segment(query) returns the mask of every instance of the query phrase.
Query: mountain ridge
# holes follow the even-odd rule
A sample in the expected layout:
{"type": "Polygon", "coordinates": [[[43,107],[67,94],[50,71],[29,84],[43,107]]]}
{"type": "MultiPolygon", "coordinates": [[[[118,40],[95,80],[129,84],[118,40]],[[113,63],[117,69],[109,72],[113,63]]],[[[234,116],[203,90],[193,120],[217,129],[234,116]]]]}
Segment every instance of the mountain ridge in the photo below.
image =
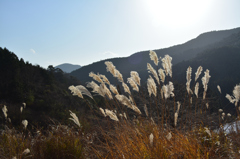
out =
{"type": "Polygon", "coordinates": [[[62,70],[63,72],[68,73],[69,73],[77,69],[81,68],[81,66],[80,65],[76,65],[68,63],[65,63],[55,66],[55,68],[58,68],[62,70]]]}

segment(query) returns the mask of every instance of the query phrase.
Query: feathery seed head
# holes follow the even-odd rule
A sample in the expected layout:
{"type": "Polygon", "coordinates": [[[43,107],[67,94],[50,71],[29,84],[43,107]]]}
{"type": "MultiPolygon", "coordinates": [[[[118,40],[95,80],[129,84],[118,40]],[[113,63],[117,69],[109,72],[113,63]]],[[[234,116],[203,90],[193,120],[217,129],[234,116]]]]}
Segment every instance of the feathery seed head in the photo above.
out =
{"type": "Polygon", "coordinates": [[[149,137],[150,145],[153,146],[153,139],[154,137],[152,133],[151,133],[149,137]]]}
{"type": "Polygon", "coordinates": [[[221,109],[219,109],[220,114],[222,112],[224,111],[221,109]]]}
{"type": "Polygon", "coordinates": [[[206,104],[206,108],[208,109],[209,108],[209,104],[207,102],[206,104]]]}
{"type": "Polygon", "coordinates": [[[104,95],[106,95],[109,99],[113,99],[112,95],[110,91],[103,82],[101,85],[100,83],[100,91],[104,93],[104,95]]]}
{"type": "Polygon", "coordinates": [[[22,114],[23,108],[23,107],[20,107],[20,111],[22,114]]]}
{"type": "Polygon", "coordinates": [[[140,86],[141,85],[140,80],[140,78],[138,72],[134,71],[131,71],[130,73],[131,77],[134,81],[136,84],[140,86]]]}
{"type": "Polygon", "coordinates": [[[104,109],[102,109],[101,107],[99,108],[101,112],[104,116],[105,117],[106,117],[106,113],[105,113],[104,109]]]}
{"type": "Polygon", "coordinates": [[[116,74],[115,71],[116,70],[115,67],[112,62],[108,61],[106,61],[105,64],[107,67],[106,67],[108,72],[109,72],[115,77],[116,74]]]}
{"type": "Polygon", "coordinates": [[[26,107],[26,103],[22,103],[25,110],[26,107]]]}
{"type": "Polygon", "coordinates": [[[168,56],[170,55],[165,55],[165,57],[161,59],[162,61],[162,65],[165,71],[166,75],[170,75],[168,76],[172,77],[172,65],[171,60],[172,62],[172,57],[168,56]]]}
{"type": "Polygon", "coordinates": [[[233,91],[233,95],[235,98],[235,105],[236,107],[240,99],[240,84],[235,86],[233,91]]]}
{"type": "Polygon", "coordinates": [[[231,114],[229,113],[226,115],[229,117],[231,117],[231,114]]]}
{"type": "Polygon", "coordinates": [[[5,104],[4,107],[2,109],[3,115],[4,113],[5,118],[7,118],[7,110],[8,112],[7,107],[5,104]]]}
{"type": "Polygon", "coordinates": [[[123,81],[122,84],[122,85],[124,89],[124,91],[130,95],[131,93],[129,87],[127,85],[127,83],[126,85],[123,81]]]}
{"type": "Polygon", "coordinates": [[[220,93],[221,93],[221,89],[219,85],[217,85],[217,88],[220,93]]]}
{"type": "Polygon", "coordinates": [[[22,154],[25,155],[31,152],[30,151],[28,148],[24,150],[22,154]]]}
{"type": "Polygon", "coordinates": [[[141,112],[138,108],[138,107],[133,104],[133,102],[130,102],[132,101],[125,96],[123,95],[115,95],[115,96],[120,103],[124,105],[133,110],[139,114],[141,114],[141,112]]]}
{"type": "Polygon", "coordinates": [[[133,89],[134,90],[138,92],[139,92],[139,89],[137,85],[131,77],[127,79],[127,81],[131,86],[133,89]]]}
{"type": "Polygon", "coordinates": [[[165,99],[170,98],[170,96],[173,97],[174,95],[173,90],[174,92],[174,87],[173,83],[169,81],[169,84],[167,85],[163,85],[163,87],[162,88],[164,93],[165,99]]]}
{"type": "Polygon", "coordinates": [[[69,90],[71,90],[71,94],[72,92],[74,96],[75,95],[83,99],[83,97],[81,91],[76,88],[76,87],[72,85],[73,86],[69,86],[69,90]]]}
{"type": "Polygon", "coordinates": [[[118,77],[117,78],[119,82],[123,82],[123,77],[121,73],[117,70],[115,68],[115,73],[116,73],[114,77],[118,77]]]}
{"type": "Polygon", "coordinates": [[[82,95],[86,95],[91,98],[93,99],[92,95],[91,94],[84,86],[80,85],[76,86],[76,89],[81,92],[82,95]]]}
{"type": "Polygon", "coordinates": [[[89,75],[89,77],[93,77],[92,78],[100,83],[104,83],[103,82],[99,74],[98,75],[93,73],[94,72],[90,72],[89,75]]]}
{"type": "Polygon", "coordinates": [[[117,88],[111,84],[110,85],[110,89],[112,92],[113,93],[116,95],[117,94],[119,94],[117,88]]]}
{"type": "Polygon", "coordinates": [[[147,63],[147,68],[149,73],[153,73],[152,74],[157,81],[159,85],[160,83],[159,78],[157,73],[155,69],[150,65],[152,64],[147,63]]]}
{"type": "Polygon", "coordinates": [[[165,75],[164,70],[160,68],[158,71],[158,73],[163,84],[165,81],[165,75]]]}
{"type": "Polygon", "coordinates": [[[25,130],[28,124],[28,121],[26,120],[22,120],[22,123],[24,127],[25,130]]]}
{"type": "Polygon", "coordinates": [[[92,91],[93,93],[97,93],[99,95],[103,97],[105,96],[105,92],[93,81],[89,82],[88,81],[87,86],[88,88],[92,88],[93,90],[92,91]]]}
{"type": "Polygon", "coordinates": [[[203,69],[202,66],[199,66],[195,74],[195,81],[198,79],[203,69]]]}
{"type": "Polygon", "coordinates": [[[172,136],[171,132],[169,132],[166,137],[168,141],[169,140],[173,137],[172,136]]]}
{"type": "Polygon", "coordinates": [[[157,55],[155,51],[150,50],[150,53],[149,54],[152,61],[154,61],[154,62],[157,67],[159,60],[158,62],[158,58],[157,55]]]}
{"type": "Polygon", "coordinates": [[[149,94],[150,97],[152,93],[153,95],[154,93],[155,98],[157,95],[157,87],[155,82],[153,78],[149,75],[149,78],[147,80],[147,86],[149,94]]]}
{"type": "Polygon", "coordinates": [[[111,119],[115,121],[119,121],[116,114],[111,110],[105,109],[105,114],[111,118],[109,119],[111,119]]]}
{"type": "Polygon", "coordinates": [[[74,123],[80,127],[81,126],[78,118],[75,113],[74,113],[70,110],[69,109],[70,115],[71,117],[72,115],[72,118],[68,118],[73,121],[74,121],[74,123]]]}
{"type": "Polygon", "coordinates": [[[110,83],[106,76],[101,74],[99,75],[102,80],[109,85],[110,85],[110,83]]]}

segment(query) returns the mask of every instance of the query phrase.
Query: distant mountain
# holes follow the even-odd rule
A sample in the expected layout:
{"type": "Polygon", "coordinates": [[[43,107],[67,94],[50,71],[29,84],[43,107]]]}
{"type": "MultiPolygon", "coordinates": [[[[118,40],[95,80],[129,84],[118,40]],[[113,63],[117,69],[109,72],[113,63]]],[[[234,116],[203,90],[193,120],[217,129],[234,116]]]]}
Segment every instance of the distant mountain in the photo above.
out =
{"type": "Polygon", "coordinates": [[[69,73],[82,67],[79,65],[75,65],[67,63],[65,63],[60,65],[55,66],[55,68],[59,68],[64,72],[69,73]]]}
{"type": "MultiPolygon", "coordinates": [[[[204,33],[193,39],[183,44],[177,45],[167,48],[157,50],[153,50],[157,53],[158,57],[163,57],[167,54],[173,58],[173,66],[181,62],[188,61],[193,59],[197,57],[198,55],[207,51],[209,52],[211,49],[215,49],[226,46],[227,47],[240,47],[239,37],[240,31],[240,27],[234,29],[218,31],[213,31],[204,33]]],[[[126,78],[130,77],[130,71],[137,71],[142,79],[142,82],[145,82],[148,76],[147,67],[147,63],[155,64],[150,60],[149,55],[149,51],[143,51],[133,54],[128,57],[118,58],[114,58],[101,61],[85,66],[80,69],[71,72],[71,75],[77,77],[81,82],[85,82],[93,80],[89,76],[90,72],[98,73],[106,75],[109,80],[113,80],[112,75],[108,72],[106,72],[106,67],[104,63],[106,61],[111,61],[122,74],[126,83],[126,78]]],[[[229,63],[229,67],[231,66],[229,63]]]]}

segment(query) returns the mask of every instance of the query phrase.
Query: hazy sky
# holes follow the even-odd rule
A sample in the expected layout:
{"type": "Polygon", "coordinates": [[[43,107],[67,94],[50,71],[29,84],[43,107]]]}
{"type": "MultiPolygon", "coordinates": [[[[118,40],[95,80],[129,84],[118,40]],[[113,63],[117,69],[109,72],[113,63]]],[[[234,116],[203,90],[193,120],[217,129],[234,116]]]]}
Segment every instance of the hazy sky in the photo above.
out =
{"type": "Polygon", "coordinates": [[[84,66],[103,59],[115,57],[124,57],[143,50],[151,50],[169,47],[173,45],[180,44],[196,37],[201,33],[216,30],[232,29],[240,26],[240,0],[147,0],[73,0],[69,1],[57,0],[0,0],[0,47],[4,47],[13,52],[19,57],[35,65],[36,64],[46,68],[50,65],[55,66],[59,64],[66,63],[78,64],[84,66]]]}

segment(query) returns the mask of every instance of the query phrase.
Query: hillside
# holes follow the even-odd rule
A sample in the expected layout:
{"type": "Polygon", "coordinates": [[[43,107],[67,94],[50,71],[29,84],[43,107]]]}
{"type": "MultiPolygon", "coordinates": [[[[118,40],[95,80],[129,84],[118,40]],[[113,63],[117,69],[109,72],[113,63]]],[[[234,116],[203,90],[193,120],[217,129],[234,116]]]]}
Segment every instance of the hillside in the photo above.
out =
{"type": "MultiPolygon", "coordinates": [[[[173,66],[183,61],[187,61],[192,59],[196,57],[200,53],[221,47],[226,46],[233,47],[239,46],[239,41],[238,36],[239,38],[240,27],[235,29],[219,31],[214,31],[206,33],[201,34],[196,38],[189,41],[183,44],[174,46],[167,48],[163,49],[155,50],[158,56],[158,57],[162,57],[166,54],[169,54],[173,59],[173,66]]],[[[84,66],[80,69],[73,71],[70,75],[74,76],[84,83],[91,80],[88,76],[91,71],[95,73],[105,74],[112,81],[112,76],[106,71],[106,67],[104,63],[106,61],[111,61],[122,74],[125,79],[130,76],[130,71],[137,71],[142,79],[143,82],[148,76],[146,68],[147,63],[152,63],[149,57],[149,51],[143,51],[134,54],[128,57],[118,58],[114,58],[93,63],[87,66],[84,66]]]]}
{"type": "MultiPolygon", "coordinates": [[[[35,66],[28,62],[26,62],[22,59],[18,59],[16,55],[5,48],[0,48],[0,91],[0,108],[4,105],[8,106],[9,113],[12,117],[13,125],[20,118],[20,108],[23,102],[26,103],[27,107],[22,116],[23,117],[34,122],[42,123],[44,126],[44,121],[49,120],[49,118],[60,120],[65,119],[65,115],[67,115],[70,108],[75,109],[79,109],[82,102],[79,98],[73,97],[68,89],[69,85],[77,85],[81,83],[76,79],[63,73],[60,69],[56,69],[49,65],[48,70],[43,68],[38,65],[35,66]]],[[[1,117],[0,120],[4,120],[1,117]]]]}

